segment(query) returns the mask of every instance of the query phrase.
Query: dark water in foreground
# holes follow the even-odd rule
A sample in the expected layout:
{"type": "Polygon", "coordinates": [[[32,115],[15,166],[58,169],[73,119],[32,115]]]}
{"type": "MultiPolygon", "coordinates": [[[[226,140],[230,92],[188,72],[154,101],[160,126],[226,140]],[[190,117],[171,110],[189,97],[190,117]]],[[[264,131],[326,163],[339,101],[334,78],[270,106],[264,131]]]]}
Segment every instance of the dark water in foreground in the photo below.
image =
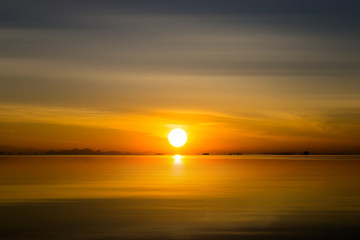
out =
{"type": "Polygon", "coordinates": [[[360,156],[213,156],[183,156],[180,161],[172,156],[22,156],[0,157],[0,239],[45,239],[88,240],[145,239],[350,239],[360,236],[360,156]]]}

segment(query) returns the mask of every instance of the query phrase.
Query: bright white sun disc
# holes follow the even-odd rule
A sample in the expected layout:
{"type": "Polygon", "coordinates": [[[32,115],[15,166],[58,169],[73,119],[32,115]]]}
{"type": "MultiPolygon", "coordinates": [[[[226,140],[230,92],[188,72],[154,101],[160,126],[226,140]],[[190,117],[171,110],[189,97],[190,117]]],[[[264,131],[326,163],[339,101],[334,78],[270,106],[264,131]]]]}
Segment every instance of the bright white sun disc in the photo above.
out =
{"type": "Polygon", "coordinates": [[[180,147],[184,145],[186,143],[187,139],[187,135],[185,131],[181,129],[177,128],[175,129],[174,129],[169,133],[168,138],[171,145],[175,147],[180,147]]]}

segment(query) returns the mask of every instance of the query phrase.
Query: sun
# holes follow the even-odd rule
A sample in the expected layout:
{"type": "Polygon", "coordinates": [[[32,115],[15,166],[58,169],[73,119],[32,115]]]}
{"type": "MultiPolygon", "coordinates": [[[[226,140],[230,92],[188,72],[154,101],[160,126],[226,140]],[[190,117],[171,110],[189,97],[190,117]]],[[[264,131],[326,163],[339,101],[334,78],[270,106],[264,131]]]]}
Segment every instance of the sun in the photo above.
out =
{"type": "Polygon", "coordinates": [[[185,131],[179,128],[178,128],[171,130],[169,134],[168,135],[168,139],[171,145],[175,147],[180,147],[184,145],[186,143],[187,139],[187,135],[185,131]]]}

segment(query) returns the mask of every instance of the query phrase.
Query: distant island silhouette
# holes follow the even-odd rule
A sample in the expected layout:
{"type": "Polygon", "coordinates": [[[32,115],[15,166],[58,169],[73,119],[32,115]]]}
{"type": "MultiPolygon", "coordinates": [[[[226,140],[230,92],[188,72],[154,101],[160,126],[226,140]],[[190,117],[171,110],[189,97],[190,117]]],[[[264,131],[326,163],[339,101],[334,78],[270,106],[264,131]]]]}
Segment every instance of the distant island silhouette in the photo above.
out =
{"type": "MultiPolygon", "coordinates": [[[[111,151],[95,150],[88,148],[77,148],[61,150],[43,150],[32,148],[20,148],[8,145],[0,145],[0,155],[172,155],[174,154],[163,152],[139,152],[119,151],[113,150],[111,151]]],[[[323,153],[306,151],[298,152],[268,152],[258,153],[235,151],[236,152],[228,151],[230,152],[223,151],[225,152],[202,152],[192,155],[356,155],[360,153],[323,153]]]]}
{"type": "MultiPolygon", "coordinates": [[[[115,150],[111,150],[107,151],[101,150],[94,150],[90,148],[57,149],[57,150],[20,147],[9,145],[0,145],[0,155],[173,155],[173,153],[165,152],[148,151],[138,152],[134,152],[122,150],[123,151],[115,150]]],[[[359,155],[360,153],[345,153],[337,152],[339,153],[315,152],[311,152],[307,150],[303,151],[295,152],[248,152],[243,152],[238,150],[236,151],[207,151],[190,154],[191,155],[359,155]]]]}
{"type": "Polygon", "coordinates": [[[4,146],[0,146],[0,155],[120,155],[137,154],[123,151],[109,151],[95,150],[88,148],[81,148],[83,149],[75,148],[67,150],[45,150],[26,148],[18,148],[13,146],[5,145],[4,146]]]}
{"type": "Polygon", "coordinates": [[[58,151],[51,150],[46,152],[45,154],[48,155],[119,155],[128,154],[123,152],[117,151],[108,151],[104,152],[100,150],[94,150],[87,148],[82,149],[74,148],[75,149],[58,151]]]}

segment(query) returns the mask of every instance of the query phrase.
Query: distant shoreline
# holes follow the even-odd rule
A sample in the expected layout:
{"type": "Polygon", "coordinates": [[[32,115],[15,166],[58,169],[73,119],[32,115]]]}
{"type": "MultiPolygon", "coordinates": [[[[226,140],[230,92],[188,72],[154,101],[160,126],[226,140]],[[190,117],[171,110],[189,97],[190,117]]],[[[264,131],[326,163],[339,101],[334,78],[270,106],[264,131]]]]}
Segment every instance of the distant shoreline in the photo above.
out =
{"type": "MultiPolygon", "coordinates": [[[[35,153],[0,153],[0,157],[3,156],[172,156],[175,154],[144,154],[139,153],[117,154],[57,154],[35,153]]],[[[322,153],[306,154],[296,153],[292,154],[272,153],[249,153],[238,155],[240,154],[229,154],[223,153],[225,154],[205,154],[207,155],[199,154],[183,154],[181,155],[196,156],[240,156],[244,155],[249,156],[254,155],[275,156],[319,156],[324,155],[343,156],[350,155],[348,156],[355,155],[360,155],[360,153],[322,153]]]]}
{"type": "MultiPolygon", "coordinates": [[[[94,150],[90,148],[78,148],[58,150],[49,150],[30,148],[23,148],[7,145],[3,145],[5,146],[0,146],[0,156],[19,155],[44,155],[48,156],[57,155],[92,155],[96,156],[111,155],[159,155],[157,156],[166,155],[174,155],[174,153],[165,152],[147,151],[143,151],[135,152],[120,150],[111,150],[107,151],[101,150],[94,150]]],[[[280,156],[295,155],[305,156],[310,155],[360,155],[360,153],[352,153],[338,152],[332,153],[316,152],[312,152],[308,150],[301,151],[295,152],[296,151],[270,152],[262,152],[258,153],[235,150],[237,151],[221,151],[217,150],[215,151],[209,151],[199,152],[191,154],[186,154],[184,153],[180,155],[205,155],[203,156],[212,155],[232,155],[236,156],[243,155],[276,155],[280,156]]]]}

